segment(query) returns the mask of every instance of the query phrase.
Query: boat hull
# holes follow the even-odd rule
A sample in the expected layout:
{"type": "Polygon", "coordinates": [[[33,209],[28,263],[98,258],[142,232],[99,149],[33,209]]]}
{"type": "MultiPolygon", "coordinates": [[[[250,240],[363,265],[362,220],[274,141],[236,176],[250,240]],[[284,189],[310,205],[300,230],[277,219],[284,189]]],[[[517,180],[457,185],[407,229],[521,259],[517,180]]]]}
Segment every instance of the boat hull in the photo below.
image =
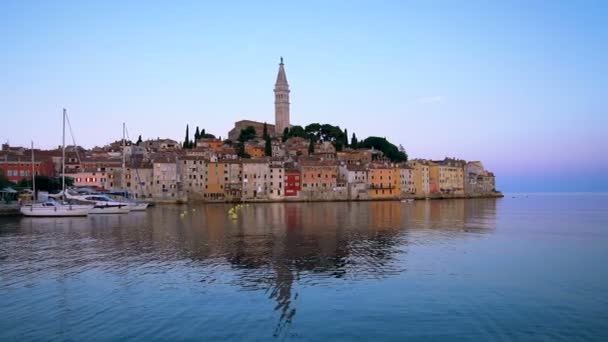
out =
{"type": "Polygon", "coordinates": [[[148,208],[149,204],[147,203],[136,203],[131,209],[131,211],[144,211],[148,208]]]}
{"type": "Polygon", "coordinates": [[[32,217],[66,217],[87,216],[92,208],[90,207],[70,208],[69,206],[63,207],[40,207],[24,206],[20,208],[20,212],[25,216],[32,217]]]}
{"type": "Polygon", "coordinates": [[[126,214],[130,212],[132,207],[130,206],[111,206],[97,205],[88,213],[93,215],[102,214],[126,214]]]}

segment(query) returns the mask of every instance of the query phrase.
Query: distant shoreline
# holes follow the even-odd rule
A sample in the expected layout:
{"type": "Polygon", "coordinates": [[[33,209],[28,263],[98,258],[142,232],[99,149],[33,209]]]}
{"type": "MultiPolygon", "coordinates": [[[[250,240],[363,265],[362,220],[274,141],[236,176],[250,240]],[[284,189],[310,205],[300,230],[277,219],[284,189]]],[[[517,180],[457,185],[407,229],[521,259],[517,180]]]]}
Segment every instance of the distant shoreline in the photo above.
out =
{"type": "Polygon", "coordinates": [[[501,191],[489,194],[471,195],[451,195],[445,194],[426,196],[418,196],[414,195],[397,198],[365,199],[295,199],[297,198],[291,199],[251,199],[230,201],[224,200],[211,201],[207,200],[200,200],[196,199],[192,200],[166,200],[154,201],[155,204],[163,205],[166,204],[213,204],[260,203],[306,203],[339,202],[380,202],[410,200],[414,200],[418,201],[423,200],[465,199],[496,198],[501,198],[505,197],[501,191]]]}

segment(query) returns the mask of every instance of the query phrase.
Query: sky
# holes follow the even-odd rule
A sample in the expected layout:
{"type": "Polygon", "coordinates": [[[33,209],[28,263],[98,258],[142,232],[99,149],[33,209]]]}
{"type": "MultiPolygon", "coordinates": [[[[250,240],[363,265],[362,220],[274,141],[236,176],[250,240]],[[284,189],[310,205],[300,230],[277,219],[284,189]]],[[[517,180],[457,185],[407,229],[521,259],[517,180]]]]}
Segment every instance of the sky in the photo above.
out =
{"type": "Polygon", "coordinates": [[[34,144],[45,149],[61,144],[61,111],[67,107],[76,142],[86,147],[101,146],[122,136],[121,123],[126,122],[130,137],[184,139],[186,123],[225,138],[235,122],[242,119],[274,122],[274,85],[280,56],[284,57],[291,94],[291,124],[330,123],[354,131],[359,139],[379,135],[404,146],[411,158],[442,159],[447,156],[480,161],[497,176],[497,188],[507,192],[562,191],[608,191],[608,106],[608,1],[286,1],[26,1],[0,0],[0,140],[15,146],[34,144]]]}

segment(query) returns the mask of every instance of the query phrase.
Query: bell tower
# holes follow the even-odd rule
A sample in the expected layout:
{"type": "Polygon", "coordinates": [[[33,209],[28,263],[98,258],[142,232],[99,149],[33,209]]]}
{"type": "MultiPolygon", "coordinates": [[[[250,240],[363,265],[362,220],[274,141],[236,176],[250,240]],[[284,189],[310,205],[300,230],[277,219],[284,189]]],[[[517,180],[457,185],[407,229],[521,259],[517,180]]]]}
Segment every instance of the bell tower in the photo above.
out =
{"type": "Polygon", "coordinates": [[[280,61],[279,68],[274,90],[275,98],[275,132],[277,136],[282,136],[283,132],[286,127],[290,127],[290,118],[289,85],[287,81],[283,60],[281,56],[280,61]]]}

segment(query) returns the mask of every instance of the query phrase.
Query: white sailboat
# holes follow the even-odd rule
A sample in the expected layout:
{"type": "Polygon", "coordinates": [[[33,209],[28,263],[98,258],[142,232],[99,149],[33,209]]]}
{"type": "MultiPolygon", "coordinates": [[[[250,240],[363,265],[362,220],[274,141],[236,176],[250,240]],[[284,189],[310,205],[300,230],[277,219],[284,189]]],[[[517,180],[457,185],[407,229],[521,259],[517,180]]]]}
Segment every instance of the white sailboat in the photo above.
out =
{"type": "MultiPolygon", "coordinates": [[[[78,205],[64,204],[51,199],[50,199],[43,203],[34,203],[21,206],[20,211],[24,216],[35,217],[59,217],[82,216],[87,216],[94,206],[90,205],[78,205]]],[[[62,161],[62,193],[65,193],[65,128],[66,110],[63,108],[62,161]]],[[[34,160],[33,141],[31,146],[32,154],[32,173],[33,199],[35,200],[36,196],[35,181],[35,165],[34,160]]]]}

